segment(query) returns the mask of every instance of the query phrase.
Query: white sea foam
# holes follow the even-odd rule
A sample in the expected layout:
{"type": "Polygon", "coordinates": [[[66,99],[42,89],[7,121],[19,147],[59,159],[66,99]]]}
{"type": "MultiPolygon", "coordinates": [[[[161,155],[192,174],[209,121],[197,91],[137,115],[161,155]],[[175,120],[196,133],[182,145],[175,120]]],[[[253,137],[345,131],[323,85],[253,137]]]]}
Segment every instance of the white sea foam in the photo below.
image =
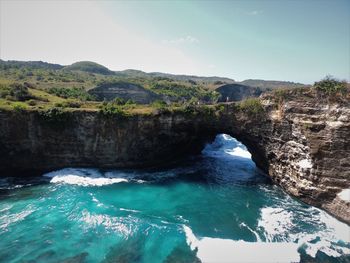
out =
{"type": "Polygon", "coordinates": [[[294,243],[280,242],[282,243],[254,242],[247,242],[242,240],[236,241],[227,239],[213,238],[206,237],[198,239],[197,238],[189,227],[184,225],[183,228],[186,235],[186,239],[187,243],[191,248],[193,250],[197,249],[197,257],[203,262],[256,262],[257,258],[261,262],[298,262],[300,258],[298,251],[297,253],[298,245],[294,243]]]}
{"type": "Polygon", "coordinates": [[[258,242],[261,242],[261,239],[258,233],[252,229],[247,225],[243,222],[240,224],[240,227],[244,227],[248,229],[248,230],[254,234],[258,242]]]}
{"type": "Polygon", "coordinates": [[[128,180],[121,178],[94,178],[84,177],[73,175],[67,175],[63,176],[57,176],[53,178],[52,178],[51,182],[54,183],[63,183],[76,185],[85,186],[101,186],[106,185],[123,182],[127,182],[128,180]]]}
{"type": "Polygon", "coordinates": [[[261,209],[261,220],[258,221],[258,227],[264,230],[266,241],[271,242],[278,237],[278,240],[288,241],[287,235],[290,230],[293,226],[292,219],[292,213],[287,211],[282,208],[265,207],[261,209]]]}
{"type": "Polygon", "coordinates": [[[99,226],[102,226],[107,230],[111,231],[116,232],[126,237],[127,237],[133,232],[130,228],[121,218],[109,216],[110,215],[100,214],[92,214],[90,213],[86,210],[84,210],[79,220],[85,223],[85,225],[89,228],[95,228],[99,226]]]}
{"type": "Polygon", "coordinates": [[[5,230],[10,225],[23,220],[28,216],[34,212],[34,210],[30,207],[29,207],[25,210],[21,211],[21,212],[8,215],[9,214],[5,214],[1,216],[0,217],[0,228],[1,230],[5,230]]]}
{"type": "Polygon", "coordinates": [[[263,230],[265,239],[269,242],[277,240],[285,242],[293,242],[298,244],[298,247],[304,247],[307,254],[308,254],[314,258],[319,250],[330,256],[337,257],[350,254],[350,249],[347,247],[336,245],[340,240],[350,245],[350,227],[332,217],[325,212],[314,207],[310,207],[307,212],[314,218],[309,218],[309,220],[321,226],[320,229],[312,233],[299,232],[298,230],[294,231],[295,226],[293,223],[293,213],[282,208],[265,207],[261,209],[261,217],[258,223],[258,227],[263,230]]]}
{"type": "Polygon", "coordinates": [[[320,221],[324,223],[327,227],[329,234],[334,238],[336,238],[345,242],[350,243],[350,227],[344,223],[343,223],[331,216],[325,212],[316,208],[312,208],[320,211],[320,221]]]}
{"type": "Polygon", "coordinates": [[[214,142],[211,144],[206,145],[206,146],[202,152],[205,155],[213,157],[223,157],[228,155],[232,157],[238,157],[251,160],[251,155],[245,146],[240,142],[234,138],[226,134],[221,134],[216,137],[214,142]]]}
{"type": "Polygon", "coordinates": [[[101,186],[118,183],[124,182],[128,182],[128,179],[121,177],[107,177],[97,170],[95,169],[82,169],[67,168],[60,170],[44,174],[45,177],[53,178],[49,181],[52,183],[62,183],[75,185],[86,186],[101,186]]]}
{"type": "Polygon", "coordinates": [[[350,202],[350,188],[342,190],[340,193],[339,192],[337,196],[344,201],[349,202],[350,202]]]}
{"type": "Polygon", "coordinates": [[[136,210],[123,208],[119,208],[119,210],[129,212],[138,213],[141,211],[136,210]]]}

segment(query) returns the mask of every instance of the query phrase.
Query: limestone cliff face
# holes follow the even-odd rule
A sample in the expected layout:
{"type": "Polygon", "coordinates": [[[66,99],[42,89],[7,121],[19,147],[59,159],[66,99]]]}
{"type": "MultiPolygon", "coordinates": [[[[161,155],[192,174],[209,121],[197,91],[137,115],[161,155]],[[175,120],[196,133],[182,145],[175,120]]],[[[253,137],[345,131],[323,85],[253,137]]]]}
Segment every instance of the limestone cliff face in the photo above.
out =
{"type": "Polygon", "coordinates": [[[179,158],[192,152],[199,152],[207,142],[213,139],[217,133],[227,133],[242,141],[249,149],[256,164],[270,176],[272,180],[290,194],[306,202],[322,208],[350,224],[350,203],[339,196],[339,192],[350,188],[350,108],[349,103],[338,104],[319,101],[314,99],[306,100],[293,99],[277,103],[271,97],[263,97],[264,111],[256,115],[243,111],[233,104],[225,104],[224,108],[214,114],[200,113],[196,114],[174,113],[166,113],[149,116],[138,116],[120,119],[103,117],[98,112],[73,112],[65,122],[53,123],[46,120],[37,112],[27,112],[17,113],[4,111],[0,111],[0,172],[3,176],[15,171],[25,174],[35,171],[40,172],[65,167],[141,167],[157,165],[179,158]]]}
{"type": "Polygon", "coordinates": [[[308,203],[322,208],[350,224],[350,195],[346,199],[338,197],[340,192],[350,188],[350,109],[349,104],[344,105],[321,103],[314,100],[308,102],[295,100],[284,102],[276,109],[271,101],[266,100],[265,104],[268,109],[266,122],[260,122],[260,126],[256,126],[249,121],[242,129],[242,133],[237,134],[250,150],[257,164],[266,171],[275,183],[279,185],[286,191],[292,195],[308,203]],[[244,132],[250,133],[249,138],[245,138],[244,132]]]}
{"type": "Polygon", "coordinates": [[[7,172],[14,171],[45,171],[68,166],[103,167],[139,167],[156,165],[173,160],[202,147],[208,133],[201,133],[211,127],[202,120],[181,115],[172,115],[166,114],[154,116],[139,116],[120,119],[102,116],[96,112],[73,112],[69,119],[61,122],[53,123],[44,119],[36,112],[15,113],[11,112],[0,112],[0,170],[7,172]]]}

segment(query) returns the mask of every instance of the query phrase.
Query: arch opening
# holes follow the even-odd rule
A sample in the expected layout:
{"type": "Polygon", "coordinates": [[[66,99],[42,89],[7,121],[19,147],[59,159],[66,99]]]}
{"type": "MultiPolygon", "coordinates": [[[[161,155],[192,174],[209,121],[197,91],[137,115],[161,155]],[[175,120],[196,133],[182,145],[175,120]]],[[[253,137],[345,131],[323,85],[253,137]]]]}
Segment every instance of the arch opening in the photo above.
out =
{"type": "Polygon", "coordinates": [[[258,154],[250,151],[246,145],[239,140],[225,133],[221,133],[216,135],[212,142],[206,144],[201,152],[201,155],[208,160],[209,166],[214,166],[215,171],[211,175],[218,177],[223,176],[227,178],[221,178],[239,181],[251,181],[262,182],[270,181],[270,178],[266,176],[266,173],[255,163],[253,153],[255,157],[258,154]]]}

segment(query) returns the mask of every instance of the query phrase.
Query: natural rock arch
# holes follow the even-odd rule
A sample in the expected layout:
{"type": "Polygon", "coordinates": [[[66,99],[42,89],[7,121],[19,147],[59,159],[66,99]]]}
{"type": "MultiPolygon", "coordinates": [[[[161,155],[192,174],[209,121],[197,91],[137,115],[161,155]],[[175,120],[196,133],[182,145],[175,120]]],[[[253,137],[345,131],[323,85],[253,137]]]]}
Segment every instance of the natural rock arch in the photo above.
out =
{"type": "Polygon", "coordinates": [[[193,115],[186,112],[170,113],[166,112],[148,116],[140,115],[122,119],[118,118],[106,118],[95,112],[78,111],[73,113],[68,122],[57,125],[42,120],[38,112],[27,112],[17,113],[5,111],[0,111],[0,174],[11,172],[45,171],[66,167],[141,167],[155,165],[175,159],[191,152],[197,152],[218,133],[227,133],[244,143],[250,152],[255,163],[286,191],[306,202],[323,208],[344,221],[350,224],[350,203],[340,198],[337,194],[343,190],[350,188],[350,110],[348,106],[319,104],[294,101],[285,102],[277,111],[270,101],[264,101],[264,110],[259,114],[243,111],[233,104],[220,105],[220,111],[209,114],[205,111],[200,111],[193,115]]]}

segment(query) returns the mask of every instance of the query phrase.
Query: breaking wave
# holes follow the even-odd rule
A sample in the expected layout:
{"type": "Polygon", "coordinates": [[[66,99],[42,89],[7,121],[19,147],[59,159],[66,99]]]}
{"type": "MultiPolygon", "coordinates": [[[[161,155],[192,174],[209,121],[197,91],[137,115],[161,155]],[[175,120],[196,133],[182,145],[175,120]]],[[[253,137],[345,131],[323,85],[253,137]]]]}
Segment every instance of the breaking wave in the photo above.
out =
{"type": "Polygon", "coordinates": [[[128,182],[131,178],[127,174],[119,173],[110,173],[112,172],[103,173],[96,169],[80,168],[67,168],[63,169],[44,174],[45,177],[51,178],[50,183],[62,183],[83,186],[103,186],[117,183],[128,182]]]}

